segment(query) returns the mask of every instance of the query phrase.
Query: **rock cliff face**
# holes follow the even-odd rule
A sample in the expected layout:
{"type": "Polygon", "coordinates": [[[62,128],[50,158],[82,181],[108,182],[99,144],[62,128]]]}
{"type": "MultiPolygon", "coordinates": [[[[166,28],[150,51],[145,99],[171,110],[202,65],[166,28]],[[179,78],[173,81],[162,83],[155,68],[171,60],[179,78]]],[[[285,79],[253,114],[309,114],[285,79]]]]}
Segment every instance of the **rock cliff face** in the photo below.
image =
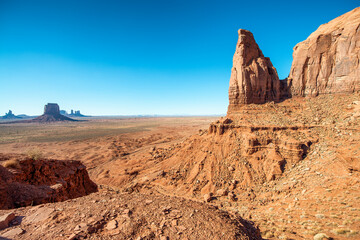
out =
{"type": "Polygon", "coordinates": [[[238,110],[241,105],[255,103],[260,104],[269,101],[279,101],[281,98],[281,84],[276,71],[271,62],[270,59],[265,57],[257,44],[252,33],[246,30],[240,29],[238,32],[239,36],[233,60],[233,65],[231,73],[229,92],[229,103],[228,112],[232,112],[238,110]]]}
{"type": "Polygon", "coordinates": [[[56,115],[60,114],[60,109],[58,104],[54,103],[47,103],[49,104],[45,105],[44,110],[44,114],[47,114],[56,115]]]}
{"type": "Polygon", "coordinates": [[[0,209],[6,209],[40,204],[50,202],[62,201],[73,198],[84,196],[97,191],[97,185],[90,180],[86,167],[78,161],[67,161],[49,160],[43,159],[35,160],[20,155],[12,156],[0,155],[0,184],[0,209]]]}
{"type": "Polygon", "coordinates": [[[295,96],[315,96],[320,94],[339,93],[348,93],[360,90],[360,65],[359,61],[360,57],[360,8],[357,8],[327,23],[322,25],[304,41],[295,46],[293,56],[293,61],[289,77],[292,82],[291,93],[295,96]]]}

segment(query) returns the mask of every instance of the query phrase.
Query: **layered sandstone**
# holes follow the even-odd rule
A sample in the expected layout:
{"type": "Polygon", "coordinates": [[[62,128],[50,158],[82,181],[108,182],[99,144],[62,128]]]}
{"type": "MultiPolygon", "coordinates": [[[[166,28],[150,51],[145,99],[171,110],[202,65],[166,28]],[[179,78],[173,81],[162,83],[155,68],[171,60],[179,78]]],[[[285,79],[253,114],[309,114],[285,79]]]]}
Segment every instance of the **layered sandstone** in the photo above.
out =
{"type": "Polygon", "coordinates": [[[252,33],[246,30],[240,29],[238,32],[239,36],[233,60],[233,66],[231,72],[229,91],[229,103],[228,112],[232,112],[238,110],[242,105],[254,103],[259,104],[269,101],[279,101],[281,98],[281,84],[276,71],[271,62],[270,59],[265,57],[257,44],[252,33]]]}
{"type": "Polygon", "coordinates": [[[359,61],[360,57],[360,8],[357,8],[327,23],[322,25],[305,40],[295,46],[293,54],[293,61],[289,77],[292,82],[291,93],[295,96],[316,96],[320,94],[341,93],[350,93],[360,90],[360,65],[359,61]]]}
{"type": "Polygon", "coordinates": [[[73,198],[84,196],[97,191],[97,185],[91,181],[85,166],[78,161],[67,161],[49,160],[43,159],[35,160],[31,158],[18,155],[12,156],[0,155],[0,209],[4,209],[34,205],[50,202],[62,201],[73,198]]]}

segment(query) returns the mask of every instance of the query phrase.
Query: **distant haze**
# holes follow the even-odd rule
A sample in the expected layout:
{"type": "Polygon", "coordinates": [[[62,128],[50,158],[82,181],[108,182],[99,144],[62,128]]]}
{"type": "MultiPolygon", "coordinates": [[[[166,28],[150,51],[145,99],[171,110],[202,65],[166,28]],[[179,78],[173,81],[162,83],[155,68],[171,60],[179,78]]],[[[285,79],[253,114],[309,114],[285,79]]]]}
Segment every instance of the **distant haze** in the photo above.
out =
{"type": "Polygon", "coordinates": [[[85,115],[188,114],[200,115],[225,113],[228,103],[227,93],[233,56],[237,40],[237,31],[240,27],[251,31],[265,56],[270,57],[281,79],[288,76],[292,60],[292,49],[297,43],[306,39],[319,25],[327,22],[359,6],[359,0],[283,1],[192,1],[187,0],[139,1],[47,0],[37,1],[0,0],[0,115],[4,115],[10,108],[14,114],[42,115],[44,105],[49,102],[59,103],[61,110],[79,110],[85,115]]]}

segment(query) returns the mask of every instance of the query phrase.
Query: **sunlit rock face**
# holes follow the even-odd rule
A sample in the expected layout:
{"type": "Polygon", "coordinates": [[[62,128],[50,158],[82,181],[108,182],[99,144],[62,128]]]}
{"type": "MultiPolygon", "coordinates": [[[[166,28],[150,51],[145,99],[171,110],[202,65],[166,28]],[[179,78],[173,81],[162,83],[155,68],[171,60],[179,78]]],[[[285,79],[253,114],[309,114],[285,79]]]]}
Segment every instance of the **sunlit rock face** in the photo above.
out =
{"type": "Polygon", "coordinates": [[[239,36],[233,60],[233,66],[231,72],[229,91],[229,102],[228,113],[238,110],[242,105],[254,103],[259,104],[271,101],[279,101],[281,98],[281,86],[276,69],[273,66],[269,58],[265,57],[259,47],[254,38],[252,33],[246,30],[241,29],[237,32],[239,36]]]}
{"type": "Polygon", "coordinates": [[[292,83],[291,92],[292,96],[315,96],[320,94],[341,93],[348,93],[360,90],[360,19],[360,8],[357,8],[327,23],[322,25],[305,40],[295,46],[293,56],[293,61],[289,77],[289,79],[292,83]]]}

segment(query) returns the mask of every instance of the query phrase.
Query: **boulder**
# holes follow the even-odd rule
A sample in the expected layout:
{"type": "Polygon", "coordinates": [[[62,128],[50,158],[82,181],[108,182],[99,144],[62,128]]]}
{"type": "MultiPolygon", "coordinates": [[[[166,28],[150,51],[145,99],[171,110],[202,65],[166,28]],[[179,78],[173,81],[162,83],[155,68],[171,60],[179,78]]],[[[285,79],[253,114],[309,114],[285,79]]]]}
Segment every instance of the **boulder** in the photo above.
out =
{"type": "Polygon", "coordinates": [[[4,215],[0,216],[0,230],[4,229],[8,227],[10,222],[15,218],[15,214],[11,212],[12,213],[8,213],[4,215]]]}

